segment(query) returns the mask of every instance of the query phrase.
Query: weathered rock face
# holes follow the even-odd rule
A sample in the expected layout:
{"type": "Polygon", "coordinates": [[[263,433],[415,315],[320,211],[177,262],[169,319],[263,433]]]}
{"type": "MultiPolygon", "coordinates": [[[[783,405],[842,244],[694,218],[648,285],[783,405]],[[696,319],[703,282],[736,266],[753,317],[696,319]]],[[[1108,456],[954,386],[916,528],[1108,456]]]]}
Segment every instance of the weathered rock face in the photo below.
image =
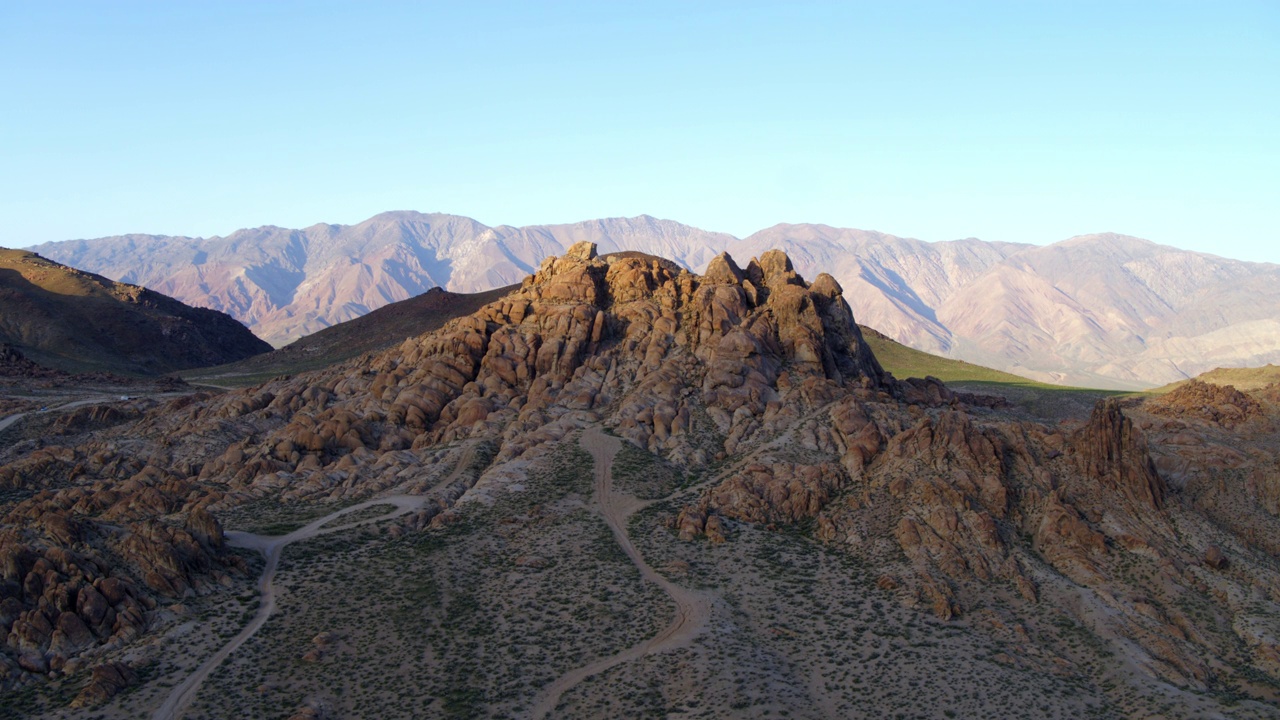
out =
{"type": "Polygon", "coordinates": [[[81,407],[58,418],[50,429],[50,433],[56,435],[68,435],[108,427],[141,417],[141,412],[133,408],[122,408],[108,404],[81,407]]]}
{"type": "Polygon", "coordinates": [[[1130,640],[1133,660],[1157,678],[1199,687],[1213,685],[1214,673],[1205,657],[1227,657],[1236,642],[1256,647],[1257,668],[1272,668],[1268,647],[1255,630],[1217,633],[1246,610],[1245,600],[1267,587],[1268,606],[1280,597],[1280,578],[1266,560],[1255,566],[1257,573],[1229,579],[1236,557],[1208,539],[1220,537],[1203,513],[1253,547],[1238,552],[1274,557],[1280,550],[1264,528],[1276,530],[1275,507],[1265,513],[1252,498],[1272,496],[1280,481],[1276,435],[1263,433],[1268,406],[1260,400],[1251,425],[1260,433],[1248,438],[1226,433],[1217,416],[1192,415],[1225,443],[1248,441],[1259,466],[1239,455],[1236,466],[1256,468],[1253,481],[1226,485],[1215,472],[1222,451],[1202,444],[1214,435],[1186,437],[1188,425],[1173,420],[1158,425],[1148,418],[1167,418],[1169,404],[1151,400],[1128,409],[1157,431],[1153,442],[1118,401],[1104,399],[1078,427],[1063,429],[967,411],[955,395],[903,384],[895,397],[849,396],[825,408],[770,445],[757,447],[744,462],[730,469],[669,523],[682,539],[732,543],[736,523],[772,524],[812,520],[815,536],[890,570],[880,585],[945,619],[967,611],[970,603],[984,603],[996,587],[1007,586],[1029,604],[1084,588],[1091,593],[1079,619],[1106,617],[1105,633],[1130,640]],[[1179,494],[1162,478],[1150,448],[1155,441],[1163,465],[1170,439],[1210,454],[1183,459],[1188,488],[1179,494]],[[1179,605],[1183,593],[1209,591],[1221,602],[1214,619],[1193,620],[1179,605]],[[804,466],[777,462],[798,448],[813,454],[804,466]],[[1152,563],[1159,572],[1140,576],[1132,572],[1133,563],[1152,563]],[[1226,507],[1245,508],[1254,507],[1227,519],[1226,507]],[[823,454],[839,463],[820,463],[823,454]]]}
{"type": "Polygon", "coordinates": [[[71,703],[72,708],[94,707],[102,704],[123,690],[138,682],[138,675],[131,667],[123,663],[109,663],[95,667],[92,671],[90,682],[86,685],[71,703]]]}
{"type": "MultiPolygon", "coordinates": [[[[211,589],[226,573],[244,573],[243,560],[225,554],[221,526],[203,507],[184,512],[185,500],[202,495],[199,488],[151,465],[133,473],[129,464],[101,454],[86,458],[64,448],[47,448],[5,468],[13,485],[20,487],[69,472],[99,476],[98,480],[53,491],[44,490],[5,508],[0,518],[0,629],[5,647],[19,656],[20,665],[30,672],[58,671],[87,650],[117,648],[132,642],[147,632],[149,612],[161,601],[211,589]],[[168,523],[165,518],[183,519],[179,528],[168,523]],[[123,480],[110,478],[128,473],[123,480]]],[[[107,698],[110,682],[94,680],[98,688],[84,696],[86,704],[107,698]]]]}
{"type": "MultiPolygon", "coordinates": [[[[328,409],[284,431],[271,456],[294,463],[293,452],[323,453],[372,446],[382,449],[429,446],[444,441],[502,430],[507,439],[543,428],[568,412],[599,419],[602,410],[616,408],[624,435],[651,449],[674,452],[693,463],[706,462],[687,438],[695,416],[702,416],[733,441],[725,450],[762,429],[770,404],[792,388],[878,387],[887,382],[833,283],[825,283],[825,294],[815,292],[793,273],[749,267],[759,285],[752,284],[729,258],[719,258],[716,275],[702,279],[653,258],[629,257],[603,261],[588,244],[545,262],[519,291],[436,334],[407,342],[399,350],[366,360],[363,371],[322,388],[328,409]]],[[[274,394],[272,407],[300,394],[290,387],[274,394]]],[[[767,262],[785,267],[785,258],[767,262]]]]}
{"type": "Polygon", "coordinates": [[[1165,485],[1156,471],[1148,451],[1145,439],[1121,410],[1118,401],[1106,400],[1097,405],[1088,424],[1077,435],[1073,443],[1083,471],[1089,478],[1098,480],[1108,487],[1120,490],[1126,498],[1138,504],[1156,509],[1162,505],[1166,491],[1165,485]]]}

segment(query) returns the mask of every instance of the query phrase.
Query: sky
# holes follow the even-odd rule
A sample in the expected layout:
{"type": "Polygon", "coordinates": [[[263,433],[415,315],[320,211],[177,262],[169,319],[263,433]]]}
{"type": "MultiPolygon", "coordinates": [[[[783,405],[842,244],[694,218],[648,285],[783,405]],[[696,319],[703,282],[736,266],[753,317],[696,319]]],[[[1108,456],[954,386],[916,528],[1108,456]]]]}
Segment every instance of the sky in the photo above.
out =
{"type": "Polygon", "coordinates": [[[221,236],[242,227],[354,223],[389,209],[456,213],[490,224],[526,225],[647,214],[743,236],[783,221],[863,228],[931,241],[969,237],[1041,244],[1106,230],[1244,260],[1280,262],[1280,3],[1274,2],[675,2],[345,3],[331,2],[0,2],[0,246],[131,233],[221,236]]]}

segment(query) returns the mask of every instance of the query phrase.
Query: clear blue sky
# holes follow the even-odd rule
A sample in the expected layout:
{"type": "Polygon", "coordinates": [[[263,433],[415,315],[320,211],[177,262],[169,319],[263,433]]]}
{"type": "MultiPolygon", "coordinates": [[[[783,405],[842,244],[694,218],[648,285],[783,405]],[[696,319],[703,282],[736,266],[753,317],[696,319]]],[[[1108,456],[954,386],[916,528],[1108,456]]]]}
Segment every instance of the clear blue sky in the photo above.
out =
{"type": "Polygon", "coordinates": [[[1244,259],[1280,262],[1280,2],[883,2],[879,3],[649,2],[534,3],[24,2],[0,0],[0,245],[136,232],[211,235],[264,224],[300,227],[319,222],[352,223],[391,208],[459,213],[489,224],[534,224],[646,213],[741,236],[779,222],[818,222],[938,241],[963,237],[1047,243],[1085,232],[1114,231],[1244,259]]]}

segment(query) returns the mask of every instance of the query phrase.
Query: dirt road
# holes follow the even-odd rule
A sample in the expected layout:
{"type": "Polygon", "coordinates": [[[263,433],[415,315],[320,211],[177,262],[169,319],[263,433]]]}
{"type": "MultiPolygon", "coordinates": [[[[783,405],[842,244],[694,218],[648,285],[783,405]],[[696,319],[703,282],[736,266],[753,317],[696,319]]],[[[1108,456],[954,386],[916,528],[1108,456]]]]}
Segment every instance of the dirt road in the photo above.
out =
{"type": "MultiPolygon", "coordinates": [[[[136,395],[123,398],[116,396],[99,396],[73,401],[45,410],[34,410],[10,415],[0,420],[0,431],[4,430],[28,415],[43,412],[55,412],[95,404],[108,404],[124,402],[145,396],[136,395]]],[[[173,397],[184,393],[159,393],[149,397],[162,398],[173,397]]]]}
{"type": "Polygon", "coordinates": [[[425,495],[399,495],[376,498],[336,511],[284,536],[266,536],[228,530],[226,537],[230,546],[259,550],[267,560],[259,582],[260,604],[257,612],[249,623],[240,632],[175,688],[152,716],[153,720],[178,719],[196,695],[201,685],[211,672],[264,625],[274,609],[275,593],[272,583],[283,549],[289,544],[323,535],[338,532],[404,515],[422,508],[428,500],[457,480],[473,460],[475,443],[466,446],[457,463],[449,475],[425,495]],[[324,527],[331,521],[344,515],[373,506],[392,504],[395,509],[383,515],[335,527],[324,527]]]}
{"type": "Polygon", "coordinates": [[[596,426],[585,431],[579,443],[593,456],[595,477],[593,503],[610,528],[615,539],[645,579],[661,588],[676,603],[676,613],[671,623],[654,637],[619,653],[567,672],[545,689],[531,712],[533,720],[541,720],[554,710],[564,692],[591,676],[632,660],[684,645],[704,628],[710,613],[710,602],[707,596],[673,584],[649,566],[629,538],[626,531],[627,522],[631,515],[649,504],[632,496],[616,492],[612,484],[612,466],[614,458],[621,446],[619,439],[606,435],[596,426]]]}
{"type": "Polygon", "coordinates": [[[336,511],[284,536],[267,536],[231,531],[226,533],[228,543],[233,546],[258,550],[266,557],[266,564],[259,580],[260,604],[252,620],[233,638],[182,682],[174,688],[164,702],[152,715],[153,720],[167,720],[179,718],[196,695],[201,685],[213,670],[263,626],[275,608],[275,591],[272,584],[282,551],[289,544],[400,516],[420,508],[428,496],[411,496],[401,495],[373,499],[336,511]],[[344,515],[377,505],[394,505],[395,509],[383,515],[333,527],[323,527],[329,522],[344,515]]]}
{"type": "Polygon", "coordinates": [[[0,432],[9,427],[27,415],[34,413],[60,411],[92,404],[105,404],[124,401],[103,396],[70,402],[48,410],[36,410],[14,414],[6,417],[0,420],[0,432]]]}

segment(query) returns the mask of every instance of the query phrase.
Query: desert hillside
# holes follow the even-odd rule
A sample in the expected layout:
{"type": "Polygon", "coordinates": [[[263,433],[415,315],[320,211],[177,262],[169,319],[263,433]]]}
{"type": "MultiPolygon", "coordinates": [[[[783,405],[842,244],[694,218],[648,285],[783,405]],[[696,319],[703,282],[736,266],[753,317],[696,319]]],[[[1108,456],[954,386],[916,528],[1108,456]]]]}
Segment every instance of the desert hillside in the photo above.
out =
{"type": "Polygon", "coordinates": [[[124,284],[58,264],[28,251],[0,249],[0,342],[12,346],[29,359],[54,368],[73,371],[100,370],[138,374],[157,374],[236,361],[271,349],[233,318],[217,311],[190,307],[144,287],[124,284]]]}
{"type": "Polygon", "coordinates": [[[992,395],[957,392],[934,380],[896,380],[875,358],[835,277],[802,277],[784,252],[767,251],[744,265],[720,254],[698,275],[655,257],[602,255],[583,242],[543,262],[508,295],[387,349],[229,393],[202,392],[69,409],[0,454],[0,607],[4,714],[20,717],[294,717],[889,717],[1275,717],[1280,697],[1280,503],[1280,393],[1198,383],[1156,398],[1104,399],[1089,409],[1046,417],[992,395]]]}

